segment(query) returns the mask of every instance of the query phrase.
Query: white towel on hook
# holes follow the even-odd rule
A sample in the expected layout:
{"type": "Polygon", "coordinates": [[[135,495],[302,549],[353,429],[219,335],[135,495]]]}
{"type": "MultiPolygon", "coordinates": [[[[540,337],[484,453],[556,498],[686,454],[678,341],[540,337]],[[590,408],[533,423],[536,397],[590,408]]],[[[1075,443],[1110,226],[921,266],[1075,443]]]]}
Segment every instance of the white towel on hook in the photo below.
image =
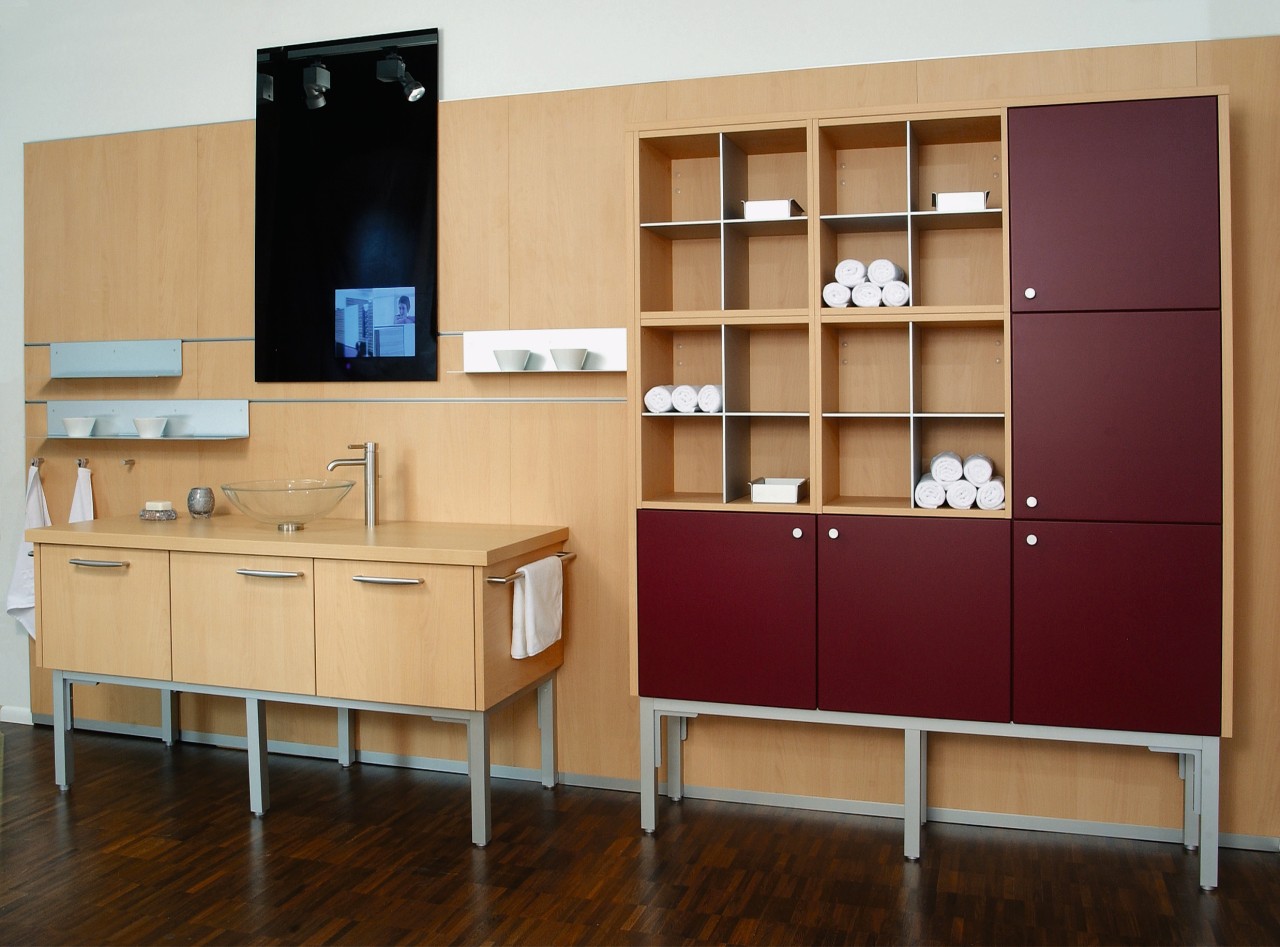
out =
{"type": "Polygon", "coordinates": [[[645,408],[652,413],[664,413],[672,410],[671,394],[674,390],[675,385],[658,385],[649,389],[644,396],[645,408]]]}
{"type": "Polygon", "coordinates": [[[554,555],[525,565],[515,571],[519,578],[514,581],[511,656],[517,659],[531,657],[546,649],[560,639],[562,630],[563,598],[563,563],[559,556],[554,555]]]}
{"type": "Polygon", "coordinates": [[[698,410],[698,389],[691,385],[679,385],[671,392],[672,403],[676,411],[683,413],[692,413],[698,410]]]}
{"type": "MultiPolygon", "coordinates": [[[[31,638],[36,636],[34,609],[35,602],[34,561],[31,555],[33,545],[24,539],[19,544],[6,606],[7,613],[21,623],[31,638]]],[[[36,528],[51,525],[50,519],[38,468],[33,464],[29,471],[26,494],[25,528],[36,528]]]]}
{"type": "Polygon", "coordinates": [[[708,384],[702,386],[698,391],[698,407],[700,411],[707,413],[720,413],[723,409],[723,387],[719,385],[708,384]]]}
{"type": "Polygon", "coordinates": [[[77,471],[77,477],[69,515],[68,523],[73,523],[91,520],[95,517],[92,489],[92,471],[87,467],[80,467],[77,471]]]}

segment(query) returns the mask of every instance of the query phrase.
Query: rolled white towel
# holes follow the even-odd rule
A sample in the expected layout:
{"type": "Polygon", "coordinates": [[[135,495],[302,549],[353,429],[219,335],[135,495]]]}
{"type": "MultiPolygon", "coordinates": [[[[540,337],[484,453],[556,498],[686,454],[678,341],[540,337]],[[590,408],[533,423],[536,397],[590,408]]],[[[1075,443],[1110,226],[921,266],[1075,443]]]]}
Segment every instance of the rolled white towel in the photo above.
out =
{"type": "Polygon", "coordinates": [[[850,288],[867,280],[867,266],[857,259],[843,259],[837,265],[834,272],[835,280],[846,287],[850,288]]]}
{"type": "Polygon", "coordinates": [[[946,491],[944,485],[936,481],[930,473],[923,473],[917,483],[914,492],[915,502],[918,507],[933,509],[939,508],[946,501],[946,491]]]}
{"type": "Polygon", "coordinates": [[[908,305],[910,301],[910,288],[907,283],[900,280],[889,280],[882,288],[882,297],[884,305],[892,307],[900,307],[908,305]]]}
{"type": "Polygon", "coordinates": [[[676,411],[683,413],[694,413],[698,407],[698,390],[690,385],[678,385],[672,392],[672,404],[676,411]]]}
{"type": "Polygon", "coordinates": [[[723,409],[723,387],[719,385],[708,384],[702,386],[698,391],[697,405],[698,409],[706,413],[720,413],[723,409]]]}
{"type": "Polygon", "coordinates": [[[978,488],[967,480],[961,479],[947,484],[945,489],[947,506],[957,509],[969,509],[974,505],[978,488]]]}
{"type": "Polygon", "coordinates": [[[943,484],[947,484],[961,479],[963,475],[963,461],[957,453],[950,451],[943,451],[934,455],[930,462],[929,471],[935,480],[943,484]]]}
{"type": "Polygon", "coordinates": [[[850,288],[838,282],[830,282],[825,285],[822,292],[823,300],[825,305],[832,308],[848,307],[851,297],[850,288]]]}
{"type": "Polygon", "coordinates": [[[903,279],[905,274],[903,269],[895,263],[887,259],[875,259],[868,265],[866,274],[869,281],[883,287],[888,282],[903,279]]]}
{"type": "Polygon", "coordinates": [[[997,510],[1005,508],[1005,494],[1004,477],[995,476],[977,488],[976,502],[978,507],[983,510],[997,510]]]}
{"type": "Polygon", "coordinates": [[[987,456],[980,453],[973,453],[964,458],[963,465],[963,477],[976,486],[981,486],[991,479],[993,474],[993,463],[987,456]]]}
{"type": "Polygon", "coordinates": [[[851,294],[853,304],[858,307],[871,308],[881,306],[882,292],[879,286],[871,282],[864,282],[853,287],[851,294]]]}
{"type": "Polygon", "coordinates": [[[651,388],[645,393],[644,402],[646,409],[652,413],[663,413],[671,411],[673,407],[672,400],[672,393],[675,389],[675,385],[659,385],[651,388]]]}

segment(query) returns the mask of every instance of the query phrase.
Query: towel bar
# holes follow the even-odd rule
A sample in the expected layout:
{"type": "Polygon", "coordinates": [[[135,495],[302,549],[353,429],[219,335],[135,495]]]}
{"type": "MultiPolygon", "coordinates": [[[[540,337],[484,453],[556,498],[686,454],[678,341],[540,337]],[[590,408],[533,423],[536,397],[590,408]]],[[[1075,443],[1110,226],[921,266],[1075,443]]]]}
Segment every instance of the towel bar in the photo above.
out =
{"type": "MultiPolygon", "coordinates": [[[[486,578],[486,582],[493,584],[498,584],[503,585],[510,584],[522,577],[520,573],[516,572],[506,576],[491,576],[486,578]]],[[[565,561],[569,561],[576,557],[576,552],[561,552],[554,554],[559,558],[565,561]]]]}

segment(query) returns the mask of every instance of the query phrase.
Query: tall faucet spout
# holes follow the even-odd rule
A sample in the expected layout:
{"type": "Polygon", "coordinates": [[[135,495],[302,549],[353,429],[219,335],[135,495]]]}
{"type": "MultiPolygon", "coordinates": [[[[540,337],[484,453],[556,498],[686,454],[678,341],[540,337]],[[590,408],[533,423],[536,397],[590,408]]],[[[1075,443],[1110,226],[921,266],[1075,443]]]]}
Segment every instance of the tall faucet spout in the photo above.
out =
{"type": "Polygon", "coordinates": [[[360,466],[364,468],[364,499],[366,527],[373,527],[376,523],[376,485],[377,481],[376,464],[376,442],[365,442],[361,444],[349,444],[348,449],[363,449],[363,456],[352,458],[339,458],[327,463],[327,470],[332,471],[339,467],[348,466],[360,466]]]}

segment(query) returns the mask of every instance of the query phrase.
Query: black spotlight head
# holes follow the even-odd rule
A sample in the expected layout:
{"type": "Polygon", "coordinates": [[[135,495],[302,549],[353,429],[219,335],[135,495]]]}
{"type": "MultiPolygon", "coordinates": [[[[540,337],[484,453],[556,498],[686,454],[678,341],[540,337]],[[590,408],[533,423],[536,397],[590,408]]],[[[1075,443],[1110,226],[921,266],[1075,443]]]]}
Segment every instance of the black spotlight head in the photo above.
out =
{"type": "Polygon", "coordinates": [[[305,67],[303,73],[303,86],[306,98],[306,104],[309,109],[317,109],[322,107],[326,104],[325,93],[331,89],[331,78],[329,70],[321,63],[317,62],[305,67]]]}
{"type": "Polygon", "coordinates": [[[402,80],[401,80],[405,96],[409,102],[415,102],[421,99],[425,93],[425,88],[421,83],[414,80],[412,76],[406,71],[402,80]]]}

